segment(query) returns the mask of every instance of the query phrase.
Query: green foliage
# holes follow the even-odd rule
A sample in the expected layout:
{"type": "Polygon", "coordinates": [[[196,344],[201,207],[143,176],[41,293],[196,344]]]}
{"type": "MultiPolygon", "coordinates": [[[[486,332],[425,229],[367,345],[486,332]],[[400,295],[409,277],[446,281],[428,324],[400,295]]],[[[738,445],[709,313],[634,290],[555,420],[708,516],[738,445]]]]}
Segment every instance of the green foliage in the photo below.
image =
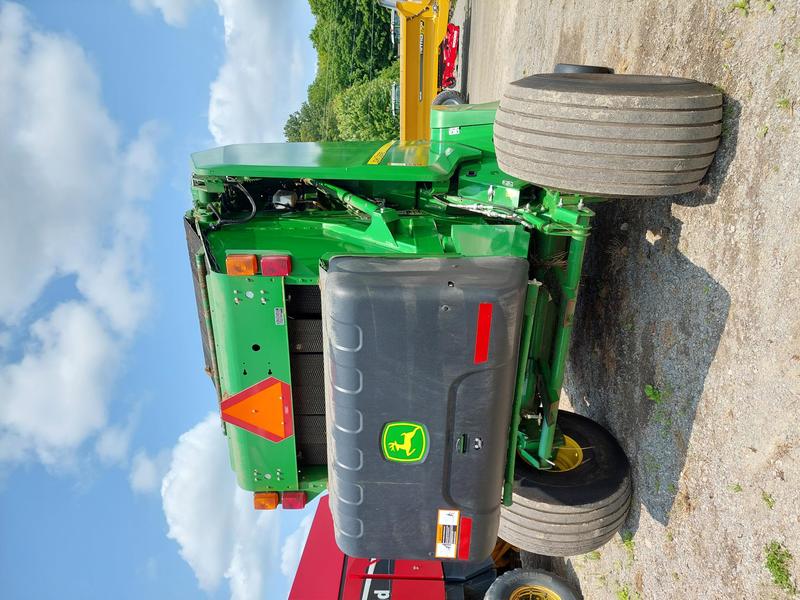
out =
{"type": "Polygon", "coordinates": [[[742,486],[738,483],[732,484],[734,485],[729,486],[730,491],[734,493],[739,493],[743,491],[743,490],[742,486]]]}
{"type": "Polygon", "coordinates": [[[651,400],[657,404],[663,400],[664,394],[659,388],[649,384],[644,386],[644,392],[647,398],[651,400]]]}
{"type": "Polygon", "coordinates": [[[789,571],[789,565],[793,560],[793,556],[784,545],[776,541],[771,541],[765,548],[766,559],[765,560],[765,567],[771,574],[773,583],[789,594],[793,596],[798,592],[797,587],[792,580],[789,571]]]}
{"type": "Polygon", "coordinates": [[[627,553],[629,563],[633,563],[635,556],[635,543],[632,532],[628,531],[621,532],[621,537],[622,543],[627,553]]]}
{"type": "Polygon", "coordinates": [[[588,560],[590,560],[595,561],[600,560],[601,556],[600,552],[595,550],[590,552],[585,555],[588,560]]]}
{"type": "Polygon", "coordinates": [[[397,64],[386,69],[376,78],[352,86],[342,91],[335,99],[333,109],[341,139],[354,140],[382,140],[396,137],[399,130],[399,120],[392,114],[391,107],[392,84],[399,76],[399,68],[397,64]]]}
{"type": "Polygon", "coordinates": [[[776,502],[773,496],[769,493],[763,490],[761,495],[762,499],[767,506],[770,510],[774,509],[776,502]]]}
{"type": "Polygon", "coordinates": [[[350,117],[347,108],[358,105],[369,109],[364,123],[375,131],[384,131],[389,118],[378,119],[378,106],[385,106],[390,118],[390,97],[387,91],[385,102],[367,96],[365,85],[376,80],[368,89],[382,97],[381,91],[387,86],[383,74],[396,58],[390,34],[390,12],[382,7],[374,0],[308,0],[317,23],[309,36],[318,56],[316,78],[309,87],[307,100],[286,122],[284,132],[288,141],[315,141],[349,139],[365,139],[352,137],[352,131],[357,128],[351,118],[346,120],[344,133],[340,128],[337,116],[344,115],[350,117]],[[337,100],[341,106],[337,114],[336,106],[337,100]],[[347,95],[352,88],[358,88],[347,95]]]}
{"type": "Polygon", "coordinates": [[[729,13],[737,10],[741,15],[746,16],[750,13],[750,0],[736,0],[729,4],[727,9],[729,13]]]}

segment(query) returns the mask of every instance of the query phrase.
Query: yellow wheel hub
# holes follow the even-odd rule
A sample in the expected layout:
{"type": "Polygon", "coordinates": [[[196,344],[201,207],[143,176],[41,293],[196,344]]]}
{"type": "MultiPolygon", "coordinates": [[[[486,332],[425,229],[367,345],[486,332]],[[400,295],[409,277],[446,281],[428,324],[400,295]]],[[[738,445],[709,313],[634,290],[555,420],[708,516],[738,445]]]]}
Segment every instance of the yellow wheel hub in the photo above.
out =
{"type": "Polygon", "coordinates": [[[558,448],[554,460],[555,465],[551,471],[560,472],[565,472],[577,468],[583,461],[583,452],[581,447],[575,440],[568,436],[564,435],[564,444],[558,448]]]}
{"type": "Polygon", "coordinates": [[[561,600],[560,596],[550,589],[539,585],[526,585],[515,589],[511,594],[509,600],[561,600]]]}

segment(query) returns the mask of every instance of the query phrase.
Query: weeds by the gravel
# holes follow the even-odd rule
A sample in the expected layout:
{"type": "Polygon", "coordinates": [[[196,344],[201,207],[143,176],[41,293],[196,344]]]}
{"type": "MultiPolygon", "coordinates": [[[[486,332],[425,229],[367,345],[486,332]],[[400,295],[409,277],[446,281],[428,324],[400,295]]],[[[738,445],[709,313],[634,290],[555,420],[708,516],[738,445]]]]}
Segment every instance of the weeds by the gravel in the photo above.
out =
{"type": "Polygon", "coordinates": [[[757,132],[758,137],[762,138],[766,137],[767,134],[770,128],[766,125],[764,125],[760,127],[759,128],[757,132]]]}
{"type": "Polygon", "coordinates": [[[787,97],[780,97],[776,102],[776,107],[785,110],[791,111],[792,107],[792,101],[787,97]]]}
{"type": "Polygon", "coordinates": [[[616,592],[616,596],[617,600],[631,600],[630,592],[627,586],[619,587],[616,592]]]}
{"type": "Polygon", "coordinates": [[[770,510],[774,509],[776,502],[773,496],[769,493],[764,490],[762,490],[761,498],[770,510]]]}
{"type": "Polygon", "coordinates": [[[732,484],[734,485],[729,486],[730,491],[735,493],[739,493],[743,491],[743,490],[742,486],[738,483],[732,484]]]}
{"type": "Polygon", "coordinates": [[[773,43],[773,47],[776,52],[778,59],[782,62],[784,57],[784,53],[786,44],[783,40],[779,40],[773,43]]]}
{"type": "Polygon", "coordinates": [[[635,556],[635,543],[633,539],[633,534],[629,531],[622,531],[621,534],[621,540],[624,547],[627,553],[629,563],[633,563],[635,556]]]}
{"type": "Polygon", "coordinates": [[[789,563],[793,562],[793,557],[789,550],[781,543],[777,541],[771,541],[765,548],[765,567],[771,575],[773,583],[789,594],[793,596],[797,594],[797,587],[791,578],[789,571],[789,563]]]}
{"type": "Polygon", "coordinates": [[[657,404],[661,403],[664,398],[664,392],[657,387],[649,384],[644,386],[644,390],[645,396],[652,401],[657,404]]]}
{"type": "Polygon", "coordinates": [[[585,557],[589,560],[596,561],[600,560],[601,556],[600,552],[595,550],[586,554],[585,557]]]}
{"type": "Polygon", "coordinates": [[[741,15],[746,16],[750,13],[750,0],[736,0],[730,3],[727,8],[728,12],[738,11],[741,15]]]}

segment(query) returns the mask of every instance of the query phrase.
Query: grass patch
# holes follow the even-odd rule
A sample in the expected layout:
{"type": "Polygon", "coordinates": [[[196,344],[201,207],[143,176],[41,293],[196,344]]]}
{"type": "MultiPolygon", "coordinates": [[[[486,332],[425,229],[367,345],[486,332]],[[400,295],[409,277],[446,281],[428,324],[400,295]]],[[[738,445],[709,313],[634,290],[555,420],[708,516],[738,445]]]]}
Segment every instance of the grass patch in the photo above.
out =
{"type": "Polygon", "coordinates": [[[776,103],[776,107],[785,110],[791,110],[792,106],[791,100],[787,97],[780,97],[776,103]]]}
{"type": "Polygon", "coordinates": [[[629,563],[633,563],[635,556],[635,543],[632,532],[628,531],[623,531],[621,534],[621,538],[622,544],[626,551],[628,556],[629,563]]]}
{"type": "Polygon", "coordinates": [[[630,592],[627,586],[619,587],[616,592],[616,596],[617,600],[631,600],[630,592]]]}
{"type": "Polygon", "coordinates": [[[732,484],[734,485],[729,486],[729,490],[734,493],[739,493],[743,491],[743,490],[742,486],[738,483],[732,484]]]}
{"type": "Polygon", "coordinates": [[[727,8],[728,12],[738,11],[742,16],[748,16],[750,9],[750,0],[736,0],[730,3],[727,8]]]}
{"type": "Polygon", "coordinates": [[[764,502],[770,510],[774,509],[776,502],[775,498],[769,493],[762,489],[762,493],[761,497],[764,502]]]}
{"type": "Polygon", "coordinates": [[[766,125],[762,125],[764,126],[759,127],[757,131],[757,134],[759,138],[765,138],[770,128],[766,125]]]}
{"type": "Polygon", "coordinates": [[[666,395],[664,391],[657,387],[649,384],[644,386],[644,390],[645,396],[652,401],[657,404],[661,403],[665,398],[666,395]]]}
{"type": "Polygon", "coordinates": [[[589,560],[593,561],[597,561],[601,559],[601,554],[600,552],[595,550],[586,554],[585,557],[589,560]]]}
{"type": "Polygon", "coordinates": [[[765,548],[765,567],[769,572],[772,578],[773,583],[786,592],[793,596],[798,592],[797,588],[791,578],[788,566],[793,560],[793,556],[784,545],[776,541],[771,541],[765,548]]]}

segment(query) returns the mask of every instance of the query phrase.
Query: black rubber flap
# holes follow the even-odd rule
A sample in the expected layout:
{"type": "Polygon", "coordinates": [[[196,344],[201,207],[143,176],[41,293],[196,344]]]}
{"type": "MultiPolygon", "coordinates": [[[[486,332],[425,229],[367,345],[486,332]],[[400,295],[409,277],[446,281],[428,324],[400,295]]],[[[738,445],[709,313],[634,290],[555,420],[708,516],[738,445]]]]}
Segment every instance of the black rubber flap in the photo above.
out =
{"type": "Polygon", "coordinates": [[[349,556],[395,559],[441,559],[482,560],[490,554],[497,536],[502,481],[527,278],[528,261],[511,257],[390,259],[363,257],[337,257],[321,273],[330,504],[339,548],[349,556]]]}

